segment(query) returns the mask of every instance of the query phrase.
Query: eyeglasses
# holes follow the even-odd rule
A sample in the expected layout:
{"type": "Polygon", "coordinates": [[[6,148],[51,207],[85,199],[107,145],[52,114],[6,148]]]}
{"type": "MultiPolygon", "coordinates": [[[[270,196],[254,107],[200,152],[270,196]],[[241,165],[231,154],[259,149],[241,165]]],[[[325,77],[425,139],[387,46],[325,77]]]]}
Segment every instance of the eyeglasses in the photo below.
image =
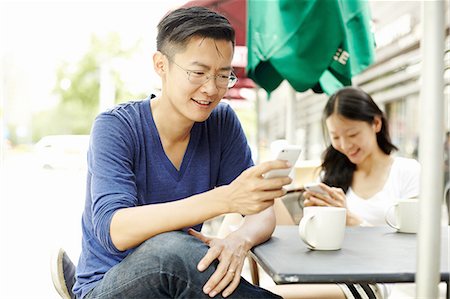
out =
{"type": "Polygon", "coordinates": [[[231,88],[235,85],[238,79],[232,71],[230,75],[222,75],[220,74],[216,75],[212,75],[205,72],[188,70],[184,68],[171,59],[168,59],[171,61],[182,70],[185,71],[188,76],[188,80],[192,83],[198,85],[202,85],[209,81],[209,80],[214,77],[216,86],[220,88],[231,88]]]}

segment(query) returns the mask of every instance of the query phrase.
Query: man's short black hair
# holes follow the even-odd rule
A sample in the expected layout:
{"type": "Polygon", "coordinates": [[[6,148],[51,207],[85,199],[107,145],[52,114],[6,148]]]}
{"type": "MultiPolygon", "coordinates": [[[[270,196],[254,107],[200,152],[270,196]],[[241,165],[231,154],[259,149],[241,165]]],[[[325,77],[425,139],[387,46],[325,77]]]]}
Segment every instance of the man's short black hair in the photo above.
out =
{"type": "Polygon", "coordinates": [[[170,12],[160,21],[157,27],[158,31],[157,40],[157,50],[167,55],[172,56],[178,51],[183,50],[186,45],[193,36],[216,39],[217,40],[224,40],[232,42],[234,48],[235,43],[235,32],[228,20],[224,16],[204,7],[190,7],[188,8],[180,8],[170,12]]]}

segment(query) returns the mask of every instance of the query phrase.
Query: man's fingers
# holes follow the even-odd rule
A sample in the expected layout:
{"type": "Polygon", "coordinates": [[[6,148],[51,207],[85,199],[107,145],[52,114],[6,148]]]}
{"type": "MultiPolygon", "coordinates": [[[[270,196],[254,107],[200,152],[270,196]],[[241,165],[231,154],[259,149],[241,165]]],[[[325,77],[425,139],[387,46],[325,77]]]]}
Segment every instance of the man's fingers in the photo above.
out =
{"type": "MultiPolygon", "coordinates": [[[[241,271],[242,273],[243,260],[246,256],[242,253],[236,253],[232,255],[231,262],[228,267],[226,273],[221,273],[224,274],[219,282],[218,280],[215,286],[209,294],[210,297],[213,297],[222,292],[224,289],[233,285],[228,291],[229,295],[236,288],[239,283],[240,279],[241,271]],[[237,285],[236,283],[237,280],[237,285]]],[[[212,281],[211,286],[214,285],[212,281]]]]}
{"type": "Polygon", "coordinates": [[[277,177],[279,178],[274,178],[264,179],[260,181],[260,189],[263,190],[278,190],[282,188],[282,187],[291,183],[292,181],[293,180],[289,177],[277,177]]]}
{"type": "Polygon", "coordinates": [[[214,260],[218,258],[220,254],[220,250],[216,247],[213,247],[209,249],[206,255],[202,258],[198,264],[197,269],[202,272],[209,267],[209,266],[214,260]]]}
{"type": "Polygon", "coordinates": [[[225,263],[221,261],[217,267],[216,270],[206,283],[203,288],[203,292],[211,297],[213,297],[219,293],[217,289],[218,284],[222,281],[222,279],[228,275],[228,263],[225,263]]]}
{"type": "Polygon", "coordinates": [[[208,295],[211,297],[213,297],[220,293],[224,289],[232,282],[237,274],[236,275],[236,270],[232,269],[230,267],[219,281],[216,282],[212,281],[211,282],[212,285],[215,285],[212,290],[208,295]]]}
{"type": "Polygon", "coordinates": [[[227,272],[233,275],[233,277],[235,273],[240,272],[240,271],[242,267],[241,262],[242,264],[241,256],[244,253],[235,253],[232,255],[232,259],[230,264],[229,265],[227,272]]]}
{"type": "Polygon", "coordinates": [[[239,260],[232,282],[231,280],[231,282],[222,293],[222,296],[225,297],[231,295],[233,291],[237,288],[240,282],[242,270],[246,254],[242,252],[240,254],[235,257],[239,260]]]}
{"type": "Polygon", "coordinates": [[[265,191],[264,194],[264,198],[263,200],[267,201],[284,196],[287,192],[287,190],[286,190],[282,188],[282,189],[270,191],[265,191]]]}
{"type": "Polygon", "coordinates": [[[267,161],[260,164],[251,168],[257,176],[261,176],[271,170],[278,169],[284,169],[288,168],[292,166],[287,161],[281,160],[273,160],[271,161],[267,161]]]}
{"type": "Polygon", "coordinates": [[[191,228],[188,231],[189,234],[195,237],[208,245],[210,241],[212,239],[205,236],[201,233],[191,228]]]}
{"type": "Polygon", "coordinates": [[[222,295],[223,297],[227,297],[232,294],[232,293],[238,286],[240,282],[242,269],[238,271],[240,272],[236,272],[233,278],[233,279],[226,289],[223,291],[222,295]]]}

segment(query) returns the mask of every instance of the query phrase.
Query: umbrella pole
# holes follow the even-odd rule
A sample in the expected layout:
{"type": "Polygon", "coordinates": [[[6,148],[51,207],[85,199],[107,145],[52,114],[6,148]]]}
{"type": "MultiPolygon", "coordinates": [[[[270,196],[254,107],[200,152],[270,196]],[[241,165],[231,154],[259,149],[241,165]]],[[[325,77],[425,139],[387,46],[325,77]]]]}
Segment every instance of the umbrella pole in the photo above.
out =
{"type": "Polygon", "coordinates": [[[440,259],[435,257],[440,257],[441,211],[443,188],[443,138],[444,134],[443,127],[444,95],[443,91],[444,83],[443,79],[444,69],[444,33],[445,3],[441,0],[436,1],[422,1],[422,38],[421,42],[422,56],[422,79],[420,97],[420,121],[421,125],[419,158],[422,168],[421,178],[420,209],[420,224],[418,233],[417,268],[416,282],[417,286],[417,298],[438,298],[438,286],[440,279],[440,259]]]}

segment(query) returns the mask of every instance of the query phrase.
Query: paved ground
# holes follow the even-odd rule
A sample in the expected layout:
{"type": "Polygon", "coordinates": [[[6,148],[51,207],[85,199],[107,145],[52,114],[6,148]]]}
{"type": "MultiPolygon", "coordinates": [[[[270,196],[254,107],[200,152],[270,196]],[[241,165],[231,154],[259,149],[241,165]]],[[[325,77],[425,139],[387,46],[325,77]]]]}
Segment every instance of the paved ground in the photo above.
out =
{"type": "Polygon", "coordinates": [[[80,248],[80,217],[84,200],[84,189],[85,172],[77,169],[67,169],[49,170],[41,168],[33,153],[6,153],[2,171],[2,206],[0,213],[2,243],[0,256],[1,272],[1,298],[59,298],[52,285],[49,267],[51,253],[53,249],[63,246],[74,260],[78,259],[80,248]]]}

